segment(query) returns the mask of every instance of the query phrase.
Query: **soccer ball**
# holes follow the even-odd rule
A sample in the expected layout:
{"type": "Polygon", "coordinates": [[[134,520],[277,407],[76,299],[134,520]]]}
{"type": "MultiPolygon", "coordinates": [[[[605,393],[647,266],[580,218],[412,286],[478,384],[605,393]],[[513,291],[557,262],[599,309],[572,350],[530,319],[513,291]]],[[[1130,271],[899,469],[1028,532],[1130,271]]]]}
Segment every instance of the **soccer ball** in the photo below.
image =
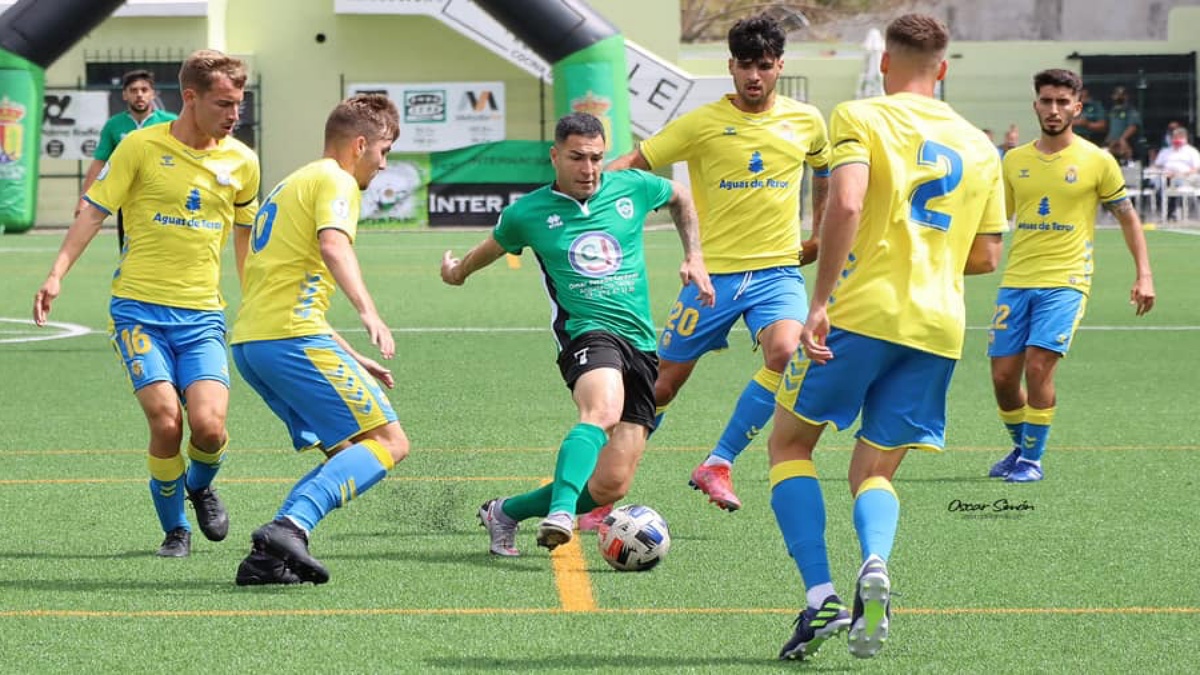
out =
{"type": "Polygon", "coordinates": [[[663,517],[652,508],[642,505],[626,505],[614,509],[598,526],[598,544],[601,555],[608,564],[619,571],[645,571],[654,567],[664,559],[670,547],[670,536],[667,523],[663,517]]]}

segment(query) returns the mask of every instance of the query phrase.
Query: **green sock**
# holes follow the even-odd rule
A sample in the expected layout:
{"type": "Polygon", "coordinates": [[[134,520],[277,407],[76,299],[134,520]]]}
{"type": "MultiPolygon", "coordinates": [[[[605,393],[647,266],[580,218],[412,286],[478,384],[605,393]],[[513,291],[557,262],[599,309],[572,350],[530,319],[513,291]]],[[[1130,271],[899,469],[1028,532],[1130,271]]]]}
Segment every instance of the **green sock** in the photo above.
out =
{"type": "Polygon", "coordinates": [[[549,506],[549,513],[561,511],[575,513],[579,499],[588,479],[595,468],[600,451],[607,441],[607,435],[603,429],[595,425],[580,423],[570,430],[561,444],[557,459],[551,500],[549,506]]]}
{"type": "MultiPolygon", "coordinates": [[[[553,484],[546,484],[532,491],[504,499],[501,508],[504,514],[519,522],[534,517],[543,518],[549,513],[553,484]]],[[[599,505],[585,486],[578,500],[575,510],[576,515],[589,512],[599,505]]]]}

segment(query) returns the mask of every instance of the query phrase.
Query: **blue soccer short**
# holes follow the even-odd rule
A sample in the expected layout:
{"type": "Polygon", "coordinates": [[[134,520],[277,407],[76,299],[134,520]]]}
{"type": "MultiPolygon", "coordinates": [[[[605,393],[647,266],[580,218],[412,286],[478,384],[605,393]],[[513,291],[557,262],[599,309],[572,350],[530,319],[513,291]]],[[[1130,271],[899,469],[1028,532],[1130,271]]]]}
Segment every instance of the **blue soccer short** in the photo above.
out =
{"type": "Polygon", "coordinates": [[[225,315],[221,310],[197,310],[178,308],[115,297],[111,300],[109,333],[112,344],[123,364],[134,391],[156,382],[171,382],[181,394],[193,383],[203,380],[215,380],[228,387],[230,382],[225,340],[226,334],[225,315]]]}
{"type": "Polygon", "coordinates": [[[832,327],[826,341],[835,356],[823,365],[813,363],[799,349],[789,363],[776,395],[776,402],[810,424],[831,424],[836,429],[847,429],[862,412],[862,425],[855,436],[883,450],[910,447],[938,451],[943,449],[945,442],[946,398],[956,360],[832,327]]]}
{"type": "Polygon", "coordinates": [[[757,339],[761,331],[776,321],[790,319],[803,323],[807,316],[808,306],[804,280],[797,267],[788,266],[731,274],[714,274],[711,278],[716,294],[716,303],[713,308],[700,305],[697,290],[693,284],[684,287],[672,307],[658,343],[658,355],[663,360],[678,362],[694,362],[707,352],[727,348],[729,332],[739,318],[743,319],[749,331],[753,346],[757,347],[757,339]]]}
{"type": "Polygon", "coordinates": [[[287,426],[295,449],[302,450],[320,443],[325,449],[332,449],[354,436],[397,420],[397,416],[384,392],[372,377],[327,334],[289,339],[254,341],[236,344],[232,348],[234,361],[243,378],[261,396],[268,406],[287,426]]]}
{"type": "Polygon", "coordinates": [[[1087,295],[1074,288],[1011,288],[1001,287],[998,293],[995,310],[989,332],[988,357],[1011,356],[1024,353],[1026,347],[1034,346],[1065,355],[1086,309],[1087,295]]]}

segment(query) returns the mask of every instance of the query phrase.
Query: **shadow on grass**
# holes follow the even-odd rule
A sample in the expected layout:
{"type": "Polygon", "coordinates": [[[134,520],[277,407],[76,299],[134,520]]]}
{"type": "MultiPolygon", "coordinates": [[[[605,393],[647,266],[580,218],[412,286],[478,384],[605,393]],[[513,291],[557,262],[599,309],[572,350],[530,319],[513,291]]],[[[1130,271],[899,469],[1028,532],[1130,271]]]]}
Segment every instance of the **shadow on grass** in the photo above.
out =
{"type": "Polygon", "coordinates": [[[234,588],[232,577],[226,581],[194,578],[186,579],[173,578],[117,579],[0,579],[0,589],[17,590],[26,593],[97,593],[120,592],[146,592],[161,596],[165,594],[183,594],[210,595],[215,591],[234,588]]]}
{"type": "Polygon", "coordinates": [[[682,671],[720,672],[722,668],[753,666],[764,670],[773,665],[786,672],[798,672],[794,668],[802,668],[805,673],[817,670],[824,672],[848,672],[855,670],[843,664],[812,662],[782,662],[767,656],[763,658],[698,656],[689,658],[669,657],[657,657],[643,654],[631,655],[597,656],[592,654],[560,654],[555,656],[510,658],[464,657],[450,657],[426,659],[425,664],[432,669],[457,672],[470,671],[524,672],[535,671],[574,671],[635,672],[654,669],[668,669],[682,671]]]}
{"type": "Polygon", "coordinates": [[[152,549],[120,552],[106,552],[92,553],[82,552],[58,553],[19,551],[0,552],[0,560],[114,560],[143,559],[148,560],[158,558],[152,549]]]}

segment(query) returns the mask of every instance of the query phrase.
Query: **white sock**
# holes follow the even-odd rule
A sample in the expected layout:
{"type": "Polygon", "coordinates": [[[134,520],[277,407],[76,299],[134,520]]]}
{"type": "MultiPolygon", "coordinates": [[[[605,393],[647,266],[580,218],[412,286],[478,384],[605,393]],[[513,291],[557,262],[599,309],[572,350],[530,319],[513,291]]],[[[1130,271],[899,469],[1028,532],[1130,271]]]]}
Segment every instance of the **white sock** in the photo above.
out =
{"type": "Polygon", "coordinates": [[[812,587],[806,591],[807,604],[811,607],[819,608],[828,597],[836,594],[834,587],[831,581],[812,587]]]}
{"type": "Polygon", "coordinates": [[[730,461],[715,455],[710,455],[703,463],[704,466],[716,466],[720,465],[728,467],[733,466],[730,461]]]}

